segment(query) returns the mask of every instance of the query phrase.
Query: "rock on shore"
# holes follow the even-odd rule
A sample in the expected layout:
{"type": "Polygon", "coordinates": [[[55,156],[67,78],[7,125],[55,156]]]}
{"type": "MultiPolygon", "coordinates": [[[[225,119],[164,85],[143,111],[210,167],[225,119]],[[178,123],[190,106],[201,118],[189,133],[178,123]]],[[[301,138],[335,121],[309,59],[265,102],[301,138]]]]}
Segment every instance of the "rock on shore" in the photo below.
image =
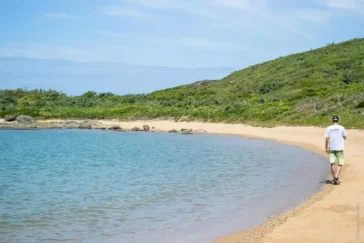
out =
{"type": "Polygon", "coordinates": [[[83,121],[85,122],[81,122],[79,125],[79,128],[82,129],[92,129],[93,122],[87,121],[83,121]]]}
{"type": "Polygon", "coordinates": [[[113,125],[115,126],[111,126],[107,129],[110,130],[121,130],[122,128],[118,125],[113,125]]]}
{"type": "Polygon", "coordinates": [[[8,122],[11,122],[16,120],[16,116],[8,115],[6,116],[5,116],[4,120],[8,122]]]}
{"type": "MultiPolygon", "coordinates": [[[[67,121],[64,123],[58,123],[58,126],[62,127],[60,128],[72,129],[76,129],[80,128],[80,123],[72,120],[71,121],[67,121]]],[[[57,126],[57,122],[55,125],[57,126]]]]}
{"type": "Polygon", "coordinates": [[[107,126],[106,125],[98,124],[93,124],[92,127],[92,129],[101,130],[106,130],[107,128],[107,126]]]}
{"type": "Polygon", "coordinates": [[[24,115],[19,115],[21,116],[17,116],[16,119],[16,120],[18,123],[31,124],[35,123],[35,119],[33,117],[24,115]]]}
{"type": "Polygon", "coordinates": [[[190,129],[183,128],[182,127],[181,132],[186,133],[191,132],[194,130],[190,129]]]}
{"type": "MultiPolygon", "coordinates": [[[[19,117],[11,116],[7,116],[6,119],[0,119],[0,128],[13,129],[74,129],[98,129],[103,130],[122,131],[126,131],[119,125],[115,124],[111,124],[103,123],[102,121],[94,120],[42,120],[37,121],[32,117],[24,115],[17,116],[19,117]],[[11,122],[10,120],[15,120],[11,122]]],[[[145,125],[141,128],[139,127],[135,127],[130,130],[134,131],[141,131],[150,132],[151,130],[149,125],[145,125]]]]}

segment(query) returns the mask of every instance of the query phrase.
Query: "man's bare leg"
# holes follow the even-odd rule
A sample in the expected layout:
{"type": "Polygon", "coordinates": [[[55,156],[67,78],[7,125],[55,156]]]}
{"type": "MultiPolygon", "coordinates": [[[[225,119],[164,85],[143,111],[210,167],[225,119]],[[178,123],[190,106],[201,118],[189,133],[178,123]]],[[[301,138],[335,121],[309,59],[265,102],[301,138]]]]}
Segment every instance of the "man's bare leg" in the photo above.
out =
{"type": "Polygon", "coordinates": [[[335,178],[337,178],[337,180],[339,176],[342,168],[342,165],[338,165],[338,167],[335,174],[335,178]]]}
{"type": "Polygon", "coordinates": [[[336,178],[336,174],[335,163],[331,163],[331,169],[332,175],[334,179],[336,178]]]}

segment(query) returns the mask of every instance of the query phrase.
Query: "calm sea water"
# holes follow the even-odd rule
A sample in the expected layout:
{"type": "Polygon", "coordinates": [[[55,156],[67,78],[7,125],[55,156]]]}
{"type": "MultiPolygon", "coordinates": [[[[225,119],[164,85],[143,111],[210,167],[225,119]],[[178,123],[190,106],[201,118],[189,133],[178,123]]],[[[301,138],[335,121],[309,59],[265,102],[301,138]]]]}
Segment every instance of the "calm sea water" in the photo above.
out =
{"type": "Polygon", "coordinates": [[[0,242],[114,242],[129,243],[134,242],[167,243],[212,242],[214,238],[262,223],[266,217],[274,215],[299,203],[317,190],[328,171],[326,159],[299,147],[284,145],[271,141],[244,138],[237,136],[200,134],[189,135],[158,133],[121,133],[102,131],[60,130],[16,131],[11,130],[0,130],[0,242]]]}

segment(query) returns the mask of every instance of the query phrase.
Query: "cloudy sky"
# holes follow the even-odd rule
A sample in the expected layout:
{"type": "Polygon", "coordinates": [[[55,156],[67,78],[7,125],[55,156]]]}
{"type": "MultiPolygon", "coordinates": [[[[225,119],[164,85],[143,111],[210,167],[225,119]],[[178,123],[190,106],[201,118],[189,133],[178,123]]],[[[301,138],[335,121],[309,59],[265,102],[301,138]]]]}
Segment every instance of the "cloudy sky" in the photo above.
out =
{"type": "Polygon", "coordinates": [[[35,87],[52,88],[74,94],[81,93],[90,89],[101,92],[110,91],[117,93],[141,93],[191,82],[204,78],[209,79],[220,78],[234,70],[274,58],[323,46],[328,43],[339,42],[359,37],[364,37],[364,0],[183,0],[31,0],[0,0],[0,88],[35,87]]]}

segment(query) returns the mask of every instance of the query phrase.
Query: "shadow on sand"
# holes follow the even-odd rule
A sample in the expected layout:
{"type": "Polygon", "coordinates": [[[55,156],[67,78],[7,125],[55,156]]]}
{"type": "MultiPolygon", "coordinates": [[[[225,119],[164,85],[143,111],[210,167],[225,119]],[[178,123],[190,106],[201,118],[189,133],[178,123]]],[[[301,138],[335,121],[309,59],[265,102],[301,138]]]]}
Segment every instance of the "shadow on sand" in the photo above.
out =
{"type": "Polygon", "coordinates": [[[320,184],[332,184],[332,180],[323,180],[325,181],[321,181],[320,184]]]}

